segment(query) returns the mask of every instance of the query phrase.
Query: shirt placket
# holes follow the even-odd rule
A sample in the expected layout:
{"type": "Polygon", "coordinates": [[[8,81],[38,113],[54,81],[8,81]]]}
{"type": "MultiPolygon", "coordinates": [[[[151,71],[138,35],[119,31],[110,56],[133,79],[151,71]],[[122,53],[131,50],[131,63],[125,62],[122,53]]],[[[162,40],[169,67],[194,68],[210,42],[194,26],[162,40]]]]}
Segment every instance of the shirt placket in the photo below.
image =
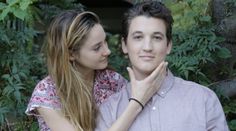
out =
{"type": "Polygon", "coordinates": [[[150,116],[151,131],[160,131],[161,127],[160,129],[160,113],[159,106],[159,102],[160,98],[159,100],[158,96],[154,96],[156,97],[153,97],[151,102],[149,106],[150,116]]]}

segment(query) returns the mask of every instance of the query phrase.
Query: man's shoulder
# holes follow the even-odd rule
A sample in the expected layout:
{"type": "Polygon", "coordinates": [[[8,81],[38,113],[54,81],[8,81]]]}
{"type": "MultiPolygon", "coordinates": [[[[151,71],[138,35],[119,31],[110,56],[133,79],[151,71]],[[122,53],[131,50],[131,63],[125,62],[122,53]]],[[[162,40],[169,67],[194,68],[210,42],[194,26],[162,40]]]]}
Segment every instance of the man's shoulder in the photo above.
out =
{"type": "Polygon", "coordinates": [[[195,94],[199,93],[202,94],[211,95],[215,95],[214,91],[209,88],[205,86],[200,84],[193,81],[185,80],[179,77],[175,77],[174,86],[175,86],[183,90],[190,91],[194,92],[195,94]]]}

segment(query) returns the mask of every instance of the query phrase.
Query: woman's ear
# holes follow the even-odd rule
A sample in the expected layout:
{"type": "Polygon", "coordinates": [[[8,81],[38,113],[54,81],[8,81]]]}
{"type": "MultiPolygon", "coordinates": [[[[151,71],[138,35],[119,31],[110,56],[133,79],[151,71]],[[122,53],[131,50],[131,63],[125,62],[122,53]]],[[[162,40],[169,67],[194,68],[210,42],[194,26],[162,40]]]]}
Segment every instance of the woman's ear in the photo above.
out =
{"type": "Polygon", "coordinates": [[[75,61],[76,57],[75,59],[75,53],[73,51],[69,50],[69,60],[71,61],[75,61]]]}
{"type": "Polygon", "coordinates": [[[128,52],[126,43],[123,37],[122,38],[121,40],[122,44],[122,50],[124,54],[127,54],[128,52]]]}

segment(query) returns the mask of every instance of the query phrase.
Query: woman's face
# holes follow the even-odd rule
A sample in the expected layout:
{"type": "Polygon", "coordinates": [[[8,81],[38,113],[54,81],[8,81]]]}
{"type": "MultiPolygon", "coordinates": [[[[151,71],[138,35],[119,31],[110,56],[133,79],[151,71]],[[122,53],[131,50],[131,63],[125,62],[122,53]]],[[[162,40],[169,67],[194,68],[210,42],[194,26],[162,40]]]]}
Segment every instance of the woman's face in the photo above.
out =
{"type": "Polygon", "coordinates": [[[76,54],[73,54],[73,59],[77,62],[78,66],[77,68],[80,70],[84,71],[89,70],[97,70],[106,68],[108,64],[108,57],[110,54],[111,53],[108,47],[106,40],[106,35],[103,28],[100,24],[96,24],[91,30],[87,36],[87,37],[80,49],[76,54]]]}

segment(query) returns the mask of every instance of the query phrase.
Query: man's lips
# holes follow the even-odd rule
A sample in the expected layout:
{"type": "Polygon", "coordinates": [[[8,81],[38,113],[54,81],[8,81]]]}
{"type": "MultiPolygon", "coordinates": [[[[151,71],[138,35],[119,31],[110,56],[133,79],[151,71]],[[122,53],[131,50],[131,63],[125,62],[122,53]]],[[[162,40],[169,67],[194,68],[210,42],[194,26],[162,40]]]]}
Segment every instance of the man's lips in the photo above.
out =
{"type": "Polygon", "coordinates": [[[138,56],[142,59],[147,60],[151,60],[155,58],[155,56],[151,55],[140,55],[142,56],[138,56]]]}

